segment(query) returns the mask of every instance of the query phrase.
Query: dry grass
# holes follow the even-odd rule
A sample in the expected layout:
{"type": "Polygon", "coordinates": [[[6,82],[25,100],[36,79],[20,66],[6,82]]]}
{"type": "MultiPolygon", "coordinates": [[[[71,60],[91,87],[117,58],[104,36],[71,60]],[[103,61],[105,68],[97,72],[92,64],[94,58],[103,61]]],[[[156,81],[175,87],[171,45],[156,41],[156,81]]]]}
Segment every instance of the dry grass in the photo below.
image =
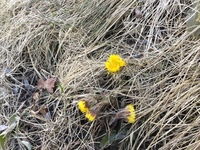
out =
{"type": "Polygon", "coordinates": [[[112,1],[76,1],[56,0],[52,1],[28,0],[19,1],[7,0],[0,0],[0,54],[1,80],[0,105],[0,124],[7,125],[10,117],[16,113],[20,118],[16,128],[6,137],[6,149],[26,149],[21,141],[27,141],[31,143],[33,149],[110,149],[131,149],[135,150],[154,149],[186,149],[190,150],[200,149],[200,39],[192,37],[192,32],[187,32],[185,25],[188,12],[193,9],[192,5],[199,0],[162,0],[126,1],[122,0],[112,1]],[[113,103],[103,109],[97,120],[91,123],[87,121],[77,108],[77,101],[82,98],[89,99],[94,103],[106,99],[113,103]],[[134,103],[137,115],[137,121],[132,125],[120,120],[111,125],[108,124],[115,111],[130,103],[134,103]],[[129,65],[114,76],[108,75],[104,68],[104,63],[109,55],[114,53],[122,56],[129,65]],[[58,80],[54,94],[46,92],[41,93],[39,102],[33,99],[33,95],[36,91],[35,87],[39,78],[47,78],[54,75],[58,80]],[[105,134],[117,133],[120,138],[101,147],[100,143],[105,134]],[[135,10],[139,6],[144,17],[136,19],[135,10]],[[42,115],[40,109],[47,108],[45,116],[42,115]]]}

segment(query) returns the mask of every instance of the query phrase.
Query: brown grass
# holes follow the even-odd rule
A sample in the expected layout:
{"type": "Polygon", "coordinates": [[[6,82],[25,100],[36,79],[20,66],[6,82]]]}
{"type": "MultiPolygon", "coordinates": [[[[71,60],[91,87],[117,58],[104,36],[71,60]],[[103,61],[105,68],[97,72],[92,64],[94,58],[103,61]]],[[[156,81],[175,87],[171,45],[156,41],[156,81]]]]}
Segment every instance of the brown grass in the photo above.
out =
{"type": "Polygon", "coordinates": [[[186,31],[187,15],[198,0],[178,0],[160,1],[156,0],[136,1],[126,1],[122,0],[114,1],[92,1],[88,0],[82,1],[41,1],[37,0],[11,1],[0,0],[0,64],[1,70],[0,105],[0,124],[8,126],[9,118],[15,113],[21,118],[16,126],[6,137],[6,149],[26,149],[22,141],[30,142],[32,149],[105,149],[119,149],[123,150],[130,149],[136,150],[153,149],[180,149],[198,150],[200,146],[200,43],[199,37],[193,37],[191,32],[186,31]],[[77,108],[77,103],[80,98],[89,99],[94,103],[106,99],[110,101],[110,105],[105,107],[94,122],[88,122],[77,108]],[[109,122],[115,111],[132,102],[135,106],[137,117],[136,122],[132,125],[120,120],[109,126],[109,122]],[[104,63],[110,54],[118,54],[124,58],[128,65],[115,75],[108,75],[104,67],[104,63]],[[55,91],[52,95],[45,91],[40,93],[40,101],[33,100],[33,94],[37,91],[36,87],[38,79],[42,78],[57,77],[57,82],[55,91]],[[102,146],[101,139],[107,135],[112,137],[114,132],[117,138],[102,146]],[[135,8],[140,8],[143,15],[143,18],[136,18],[135,8]],[[45,106],[46,113],[40,113],[45,106]]]}

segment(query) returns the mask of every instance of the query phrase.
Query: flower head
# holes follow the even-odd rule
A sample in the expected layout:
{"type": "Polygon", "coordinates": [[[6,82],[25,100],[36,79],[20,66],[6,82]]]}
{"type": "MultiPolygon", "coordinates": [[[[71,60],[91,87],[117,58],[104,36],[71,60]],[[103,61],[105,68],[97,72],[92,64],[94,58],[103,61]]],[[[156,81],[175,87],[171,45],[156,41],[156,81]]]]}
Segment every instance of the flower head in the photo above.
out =
{"type": "Polygon", "coordinates": [[[126,113],[128,114],[125,116],[127,120],[127,122],[132,123],[134,123],[136,118],[135,110],[133,105],[131,104],[128,105],[124,108],[130,113],[126,113]]]}
{"type": "Polygon", "coordinates": [[[80,100],[78,103],[78,107],[81,112],[85,114],[85,118],[86,118],[90,121],[94,121],[97,117],[97,116],[101,109],[105,104],[108,104],[108,101],[104,101],[106,100],[100,102],[96,104],[92,107],[90,108],[88,105],[87,101],[85,100],[80,100]]]}
{"type": "Polygon", "coordinates": [[[89,107],[88,106],[87,101],[83,100],[80,100],[78,103],[78,107],[81,112],[83,113],[87,113],[89,111],[89,107]]]}
{"type": "Polygon", "coordinates": [[[134,108],[133,104],[130,104],[128,105],[124,108],[116,113],[115,117],[114,117],[111,119],[109,124],[111,125],[113,122],[119,119],[127,119],[125,120],[129,123],[134,123],[136,119],[135,109],[134,108]]]}
{"type": "Polygon", "coordinates": [[[90,121],[94,121],[96,117],[96,113],[90,110],[91,111],[86,112],[85,117],[90,121]]]}
{"type": "Polygon", "coordinates": [[[105,68],[109,71],[107,72],[115,73],[120,70],[120,68],[126,65],[125,61],[118,55],[117,55],[111,54],[113,55],[110,55],[108,59],[105,63],[105,68]]]}

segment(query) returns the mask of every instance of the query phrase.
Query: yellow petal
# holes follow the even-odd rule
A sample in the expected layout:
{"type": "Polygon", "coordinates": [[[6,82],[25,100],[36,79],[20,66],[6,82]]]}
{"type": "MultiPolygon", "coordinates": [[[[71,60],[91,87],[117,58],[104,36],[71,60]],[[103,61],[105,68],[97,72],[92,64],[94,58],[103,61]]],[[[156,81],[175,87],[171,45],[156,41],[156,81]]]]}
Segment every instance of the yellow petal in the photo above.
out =
{"type": "Polygon", "coordinates": [[[109,72],[115,73],[120,70],[120,68],[126,65],[125,61],[118,55],[110,55],[107,61],[106,63],[105,61],[105,67],[108,71],[109,72]]]}
{"type": "Polygon", "coordinates": [[[130,104],[125,107],[125,108],[128,112],[129,110],[129,113],[126,118],[129,123],[134,123],[136,119],[136,115],[134,107],[132,104],[130,104]]]}
{"type": "Polygon", "coordinates": [[[127,117],[127,121],[130,123],[134,123],[136,118],[135,113],[133,113],[128,116],[127,117]]]}
{"type": "Polygon", "coordinates": [[[130,104],[125,107],[128,111],[133,112],[135,112],[134,107],[132,104],[130,104]]]}
{"type": "Polygon", "coordinates": [[[90,111],[88,111],[85,115],[86,118],[90,121],[94,121],[96,117],[96,114],[90,111]]]}
{"type": "Polygon", "coordinates": [[[78,103],[78,107],[81,112],[84,113],[88,112],[89,110],[88,105],[87,107],[87,102],[84,100],[80,100],[78,103]]]}

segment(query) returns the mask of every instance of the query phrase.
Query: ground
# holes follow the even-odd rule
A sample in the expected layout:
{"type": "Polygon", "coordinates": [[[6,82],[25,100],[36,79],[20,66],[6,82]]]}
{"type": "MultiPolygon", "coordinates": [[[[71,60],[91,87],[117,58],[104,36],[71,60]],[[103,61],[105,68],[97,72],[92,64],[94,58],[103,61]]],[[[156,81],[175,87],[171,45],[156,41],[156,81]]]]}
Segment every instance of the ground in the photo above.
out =
{"type": "Polygon", "coordinates": [[[55,149],[106,150],[112,149],[121,150],[168,149],[177,150],[196,150],[200,149],[200,57],[199,22],[200,0],[135,0],[131,1],[121,0],[110,1],[72,0],[14,0],[0,0],[0,100],[0,149],[31,149],[38,150],[55,149]],[[119,55],[126,64],[114,73],[107,71],[105,64],[111,54],[119,55]],[[112,121],[116,114],[123,111],[130,104],[134,106],[136,120],[132,123],[128,122],[124,116],[112,121]],[[88,106],[97,116],[93,121],[89,121],[82,112],[78,109],[78,103],[82,100],[86,101],[88,106]],[[100,107],[103,102],[107,103],[100,107]]]}

